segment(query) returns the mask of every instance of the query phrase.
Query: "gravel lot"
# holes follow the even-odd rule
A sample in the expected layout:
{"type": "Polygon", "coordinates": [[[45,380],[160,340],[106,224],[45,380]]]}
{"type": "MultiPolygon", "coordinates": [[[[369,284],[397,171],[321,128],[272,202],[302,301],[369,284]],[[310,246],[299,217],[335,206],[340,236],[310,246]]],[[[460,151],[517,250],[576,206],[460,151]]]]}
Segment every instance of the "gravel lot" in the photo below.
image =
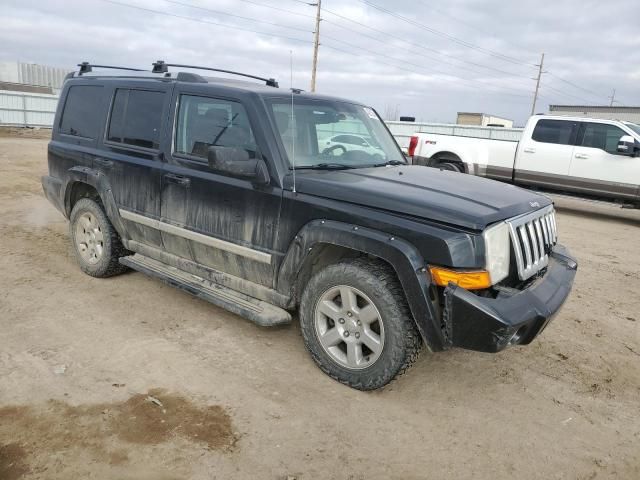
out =
{"type": "Polygon", "coordinates": [[[455,350],[437,354],[424,353],[407,374],[382,391],[362,393],[337,384],[319,371],[304,348],[298,326],[268,331],[136,272],[103,281],[83,275],[74,263],[64,218],[43,198],[38,177],[46,172],[46,140],[3,136],[0,145],[0,479],[233,479],[442,479],[521,479],[640,479],[640,252],[638,248],[640,212],[562,198],[558,218],[561,239],[580,260],[575,290],[561,313],[533,344],[494,355],[455,350]]]}

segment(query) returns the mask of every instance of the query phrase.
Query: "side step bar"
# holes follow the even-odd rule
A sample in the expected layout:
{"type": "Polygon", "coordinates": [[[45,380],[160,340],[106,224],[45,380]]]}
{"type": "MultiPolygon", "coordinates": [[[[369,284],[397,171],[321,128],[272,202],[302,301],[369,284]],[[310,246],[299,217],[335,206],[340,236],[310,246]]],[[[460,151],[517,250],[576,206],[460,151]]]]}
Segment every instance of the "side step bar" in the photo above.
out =
{"type": "Polygon", "coordinates": [[[120,263],[147,275],[157,278],[170,285],[174,286],[247,319],[261,326],[269,327],[292,323],[292,317],[286,310],[209,281],[202,278],[144,256],[138,254],[121,258],[120,263]]]}

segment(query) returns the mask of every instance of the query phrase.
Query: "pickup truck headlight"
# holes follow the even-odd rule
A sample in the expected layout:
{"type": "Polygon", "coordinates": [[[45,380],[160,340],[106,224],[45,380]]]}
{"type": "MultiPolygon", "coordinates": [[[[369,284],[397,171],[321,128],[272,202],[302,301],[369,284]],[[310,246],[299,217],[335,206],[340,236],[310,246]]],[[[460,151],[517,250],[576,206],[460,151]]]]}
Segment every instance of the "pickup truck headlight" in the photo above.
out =
{"type": "Polygon", "coordinates": [[[510,265],[510,236],[508,224],[503,222],[489,228],[484,231],[483,235],[485,246],[486,271],[489,273],[492,285],[499,282],[508,276],[510,265]]]}

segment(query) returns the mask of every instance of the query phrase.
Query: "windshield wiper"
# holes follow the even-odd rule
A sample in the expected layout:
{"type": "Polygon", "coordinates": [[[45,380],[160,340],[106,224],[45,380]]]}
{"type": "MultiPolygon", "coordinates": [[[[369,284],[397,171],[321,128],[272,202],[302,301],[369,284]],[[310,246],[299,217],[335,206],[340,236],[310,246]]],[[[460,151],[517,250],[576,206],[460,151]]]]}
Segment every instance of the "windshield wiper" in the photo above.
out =
{"type": "Polygon", "coordinates": [[[298,170],[303,169],[320,170],[343,170],[350,169],[358,167],[337,163],[319,163],[314,165],[296,166],[295,169],[298,170]]]}
{"type": "Polygon", "coordinates": [[[382,163],[374,164],[373,167],[392,166],[407,165],[407,163],[399,160],[389,160],[389,161],[382,163]]]}

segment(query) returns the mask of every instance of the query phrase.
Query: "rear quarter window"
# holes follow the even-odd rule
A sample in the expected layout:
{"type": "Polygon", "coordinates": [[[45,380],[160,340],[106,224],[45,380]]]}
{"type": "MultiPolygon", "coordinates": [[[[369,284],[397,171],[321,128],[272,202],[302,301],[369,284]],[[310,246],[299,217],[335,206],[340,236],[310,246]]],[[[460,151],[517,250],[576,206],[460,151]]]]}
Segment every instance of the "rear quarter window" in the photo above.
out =
{"type": "Polygon", "coordinates": [[[67,94],[60,123],[59,130],[62,134],[92,139],[97,139],[100,134],[103,121],[103,92],[104,90],[102,86],[87,86],[79,85],[70,87],[67,94]]]}
{"type": "Polygon", "coordinates": [[[568,145],[572,145],[576,126],[575,122],[559,120],[541,120],[537,122],[532,135],[532,139],[537,142],[546,143],[568,145]]]}

